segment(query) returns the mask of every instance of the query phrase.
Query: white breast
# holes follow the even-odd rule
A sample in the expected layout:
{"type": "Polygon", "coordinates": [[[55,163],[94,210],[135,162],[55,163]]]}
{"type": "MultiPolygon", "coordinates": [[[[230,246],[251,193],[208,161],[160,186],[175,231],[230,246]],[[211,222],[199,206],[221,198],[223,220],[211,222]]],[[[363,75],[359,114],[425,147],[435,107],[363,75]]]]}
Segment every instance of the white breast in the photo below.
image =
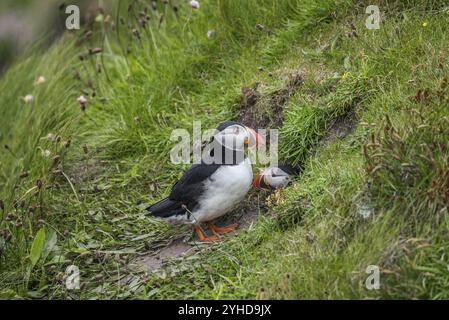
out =
{"type": "Polygon", "coordinates": [[[246,159],[238,165],[231,166],[225,165],[220,167],[210,178],[205,184],[205,192],[199,200],[199,205],[197,209],[192,212],[193,217],[190,219],[194,219],[198,222],[206,222],[217,218],[225,214],[234,208],[235,205],[241,202],[251,187],[252,177],[252,167],[249,159],[246,159]]]}

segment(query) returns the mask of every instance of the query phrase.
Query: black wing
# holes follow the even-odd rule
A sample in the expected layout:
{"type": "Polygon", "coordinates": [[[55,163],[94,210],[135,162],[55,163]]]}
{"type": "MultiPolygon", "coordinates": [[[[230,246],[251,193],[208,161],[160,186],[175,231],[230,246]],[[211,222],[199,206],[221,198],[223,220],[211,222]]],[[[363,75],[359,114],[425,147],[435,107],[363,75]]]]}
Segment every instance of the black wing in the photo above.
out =
{"type": "Polygon", "coordinates": [[[204,193],[204,182],[217,170],[220,165],[212,164],[209,165],[205,164],[196,164],[189,168],[174,186],[168,198],[166,198],[154,204],[147,208],[148,211],[155,216],[165,218],[176,215],[186,214],[186,208],[190,211],[193,211],[198,202],[199,197],[204,193]]]}
{"type": "Polygon", "coordinates": [[[221,166],[217,164],[206,164],[202,163],[200,164],[196,164],[192,166],[186,171],[182,177],[174,186],[170,195],[169,194],[169,199],[176,201],[179,201],[185,204],[189,210],[193,210],[193,208],[197,203],[198,198],[203,194],[204,190],[204,182],[221,166]]]}
{"type": "Polygon", "coordinates": [[[159,217],[166,218],[177,215],[181,215],[186,214],[186,211],[181,202],[177,201],[170,200],[169,198],[165,198],[160,201],[148,207],[147,210],[148,211],[154,216],[159,217]]]}

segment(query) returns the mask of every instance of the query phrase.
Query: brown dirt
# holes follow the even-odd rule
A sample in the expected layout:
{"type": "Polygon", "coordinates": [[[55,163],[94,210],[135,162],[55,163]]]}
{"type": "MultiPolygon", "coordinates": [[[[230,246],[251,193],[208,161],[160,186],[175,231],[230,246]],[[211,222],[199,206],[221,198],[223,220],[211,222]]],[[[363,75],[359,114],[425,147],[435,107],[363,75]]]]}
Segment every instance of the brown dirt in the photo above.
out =
{"type": "Polygon", "coordinates": [[[168,245],[157,253],[153,255],[143,256],[133,263],[138,266],[137,267],[143,271],[150,272],[154,272],[162,269],[166,261],[172,258],[179,257],[187,254],[194,251],[195,247],[184,241],[185,238],[180,238],[173,241],[168,245]]]}
{"type": "Polygon", "coordinates": [[[275,91],[268,97],[264,97],[258,90],[260,83],[256,83],[252,88],[246,87],[242,88],[242,95],[237,108],[239,111],[239,115],[238,120],[248,126],[256,129],[259,128],[278,128],[282,124],[283,118],[283,111],[286,104],[290,98],[296,91],[303,82],[305,76],[301,73],[294,73],[289,76],[287,84],[282,88],[275,91]]]}
{"type": "Polygon", "coordinates": [[[246,230],[250,228],[253,225],[257,223],[259,216],[259,211],[256,209],[255,209],[245,212],[245,214],[241,216],[238,222],[238,229],[241,230],[246,230]]]}
{"type": "Polygon", "coordinates": [[[257,83],[251,88],[246,87],[242,88],[242,93],[241,100],[239,104],[239,121],[250,127],[254,128],[258,128],[258,120],[256,116],[255,111],[262,97],[262,93],[258,92],[259,83],[257,83]]]}

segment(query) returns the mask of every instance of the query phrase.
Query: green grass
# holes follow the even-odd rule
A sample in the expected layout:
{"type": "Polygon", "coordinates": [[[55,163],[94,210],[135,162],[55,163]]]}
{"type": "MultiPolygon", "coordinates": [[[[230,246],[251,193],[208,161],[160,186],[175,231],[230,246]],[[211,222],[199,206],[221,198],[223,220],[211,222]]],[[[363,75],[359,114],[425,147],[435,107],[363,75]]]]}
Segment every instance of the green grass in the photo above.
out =
{"type": "Polygon", "coordinates": [[[364,11],[369,2],[335,1],[209,1],[202,1],[199,11],[192,11],[185,2],[176,2],[178,12],[159,2],[145,29],[138,27],[139,12],[143,10],[143,2],[135,2],[130,11],[125,0],[118,9],[124,22],[117,18],[114,31],[109,24],[96,23],[92,39],[80,41],[83,33],[67,34],[47,52],[34,47],[0,79],[0,144],[9,146],[0,153],[0,198],[4,203],[0,226],[0,296],[11,298],[269,298],[286,299],[321,298],[406,298],[447,299],[447,282],[449,173],[448,168],[448,31],[449,13],[438,1],[417,1],[377,2],[384,14],[380,30],[366,30],[364,11]],[[201,120],[203,128],[214,128],[220,121],[239,117],[242,88],[258,85],[261,98],[249,115],[276,118],[271,98],[298,72],[304,80],[285,101],[280,129],[280,159],[305,166],[305,172],[277,195],[252,192],[236,213],[241,215],[255,207],[260,208],[258,222],[249,229],[218,243],[203,245],[186,258],[172,259],[161,272],[144,275],[130,266],[135,259],[167,245],[173,239],[191,234],[188,228],[169,226],[144,214],[144,206],[166,195],[185,167],[169,163],[170,135],[173,128],[191,128],[194,120],[201,120]],[[65,289],[64,271],[72,263],[80,268],[82,289],[76,292],[65,289]],[[340,139],[329,137],[336,120],[353,115],[356,123],[350,134],[340,139]],[[381,289],[370,291],[365,288],[367,266],[378,265],[381,271],[381,289]],[[78,55],[100,45],[104,52],[80,61],[78,55]],[[75,98],[82,94],[89,98],[85,113],[81,110],[75,98]],[[21,97],[32,93],[34,102],[26,104],[21,97]],[[33,85],[41,74],[48,80],[42,85],[33,85]],[[215,36],[208,40],[206,31],[215,29],[215,36]],[[366,219],[362,215],[366,210],[372,214],[366,219]],[[44,150],[50,150],[49,158],[42,155],[44,150]]]}

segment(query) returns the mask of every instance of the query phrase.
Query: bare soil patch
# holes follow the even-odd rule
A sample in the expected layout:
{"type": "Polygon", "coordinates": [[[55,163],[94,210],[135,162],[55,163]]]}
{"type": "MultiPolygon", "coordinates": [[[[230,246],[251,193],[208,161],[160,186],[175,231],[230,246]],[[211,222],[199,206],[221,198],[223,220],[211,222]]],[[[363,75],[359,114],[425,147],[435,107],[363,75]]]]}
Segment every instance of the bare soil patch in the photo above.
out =
{"type": "Polygon", "coordinates": [[[171,258],[179,257],[195,250],[195,247],[185,241],[184,237],[175,240],[155,254],[141,257],[134,263],[143,271],[150,272],[154,272],[162,269],[166,261],[171,258]]]}
{"type": "Polygon", "coordinates": [[[294,73],[289,76],[289,80],[284,87],[275,91],[265,98],[258,90],[261,83],[257,83],[251,87],[246,87],[242,88],[242,95],[238,104],[237,107],[239,114],[238,120],[246,125],[255,129],[260,128],[277,128],[281,126],[283,119],[283,111],[286,104],[290,98],[297,90],[303,82],[305,76],[301,73],[294,73]]]}

